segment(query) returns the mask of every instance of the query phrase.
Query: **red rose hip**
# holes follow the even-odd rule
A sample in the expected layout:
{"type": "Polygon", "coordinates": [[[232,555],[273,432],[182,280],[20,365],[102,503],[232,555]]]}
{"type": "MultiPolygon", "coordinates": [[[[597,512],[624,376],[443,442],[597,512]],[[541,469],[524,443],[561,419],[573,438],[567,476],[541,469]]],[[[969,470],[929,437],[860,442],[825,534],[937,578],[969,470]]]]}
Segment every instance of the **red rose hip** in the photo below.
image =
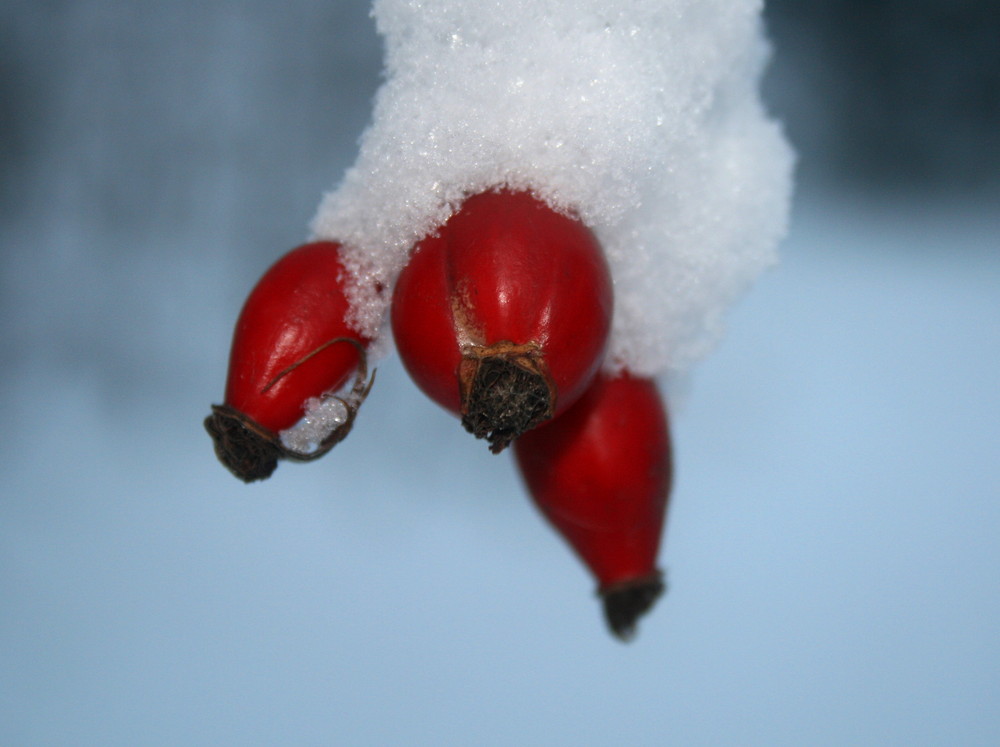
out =
{"type": "Polygon", "coordinates": [[[217,457],[238,477],[247,482],[266,478],[273,472],[279,458],[307,460],[319,457],[347,435],[358,406],[367,394],[365,348],[367,341],[351,329],[345,320],[349,307],[343,288],[347,275],[340,261],[339,245],[333,242],[315,242],[298,247],[282,257],[264,274],[248,297],[237,322],[232,343],[224,404],[214,406],[204,425],[214,440],[217,457]],[[283,448],[277,432],[292,426],[303,416],[306,400],[340,389],[356,371],[355,384],[347,405],[348,421],[331,433],[316,452],[301,454],[283,448]]]}
{"type": "Polygon", "coordinates": [[[590,230],[578,220],[555,211],[529,193],[503,190],[472,195],[438,231],[419,242],[396,284],[391,311],[392,332],[403,364],[417,385],[433,400],[461,417],[464,427],[478,438],[486,438],[496,454],[522,433],[565,410],[582,394],[600,366],[608,338],[613,305],[612,282],[601,248],[590,230]]]}
{"type": "Polygon", "coordinates": [[[535,504],[558,533],[563,536],[597,580],[608,626],[623,641],[634,636],[637,619],[651,608],[665,587],[656,563],[672,479],[671,451],[666,409],[654,381],[623,374],[611,379],[601,374],[568,413],[521,436],[514,444],[515,459],[535,504]]]}

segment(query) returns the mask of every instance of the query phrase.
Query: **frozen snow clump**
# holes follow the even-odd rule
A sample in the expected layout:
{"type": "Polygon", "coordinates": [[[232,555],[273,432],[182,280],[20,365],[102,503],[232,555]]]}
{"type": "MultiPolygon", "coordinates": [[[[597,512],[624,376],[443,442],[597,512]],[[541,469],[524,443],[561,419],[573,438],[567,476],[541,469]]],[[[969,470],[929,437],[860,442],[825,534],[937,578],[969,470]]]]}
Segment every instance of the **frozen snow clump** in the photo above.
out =
{"type": "Polygon", "coordinates": [[[627,366],[640,375],[679,373],[708,350],[719,335],[725,309],[775,257],[775,247],[785,231],[791,191],[792,154],[777,123],[768,117],[759,99],[758,84],[769,51],[762,32],[761,0],[374,0],[373,13],[385,44],[385,76],[357,160],[338,187],[323,199],[313,223],[314,236],[345,242],[347,266],[358,281],[350,291],[355,325],[368,336],[382,335],[387,299],[371,293],[373,279],[390,288],[415,242],[444,222],[467,194],[501,186],[532,190],[555,207],[577,213],[594,229],[605,249],[615,281],[616,305],[608,367],[627,366]]]}
{"type": "Polygon", "coordinates": [[[313,397],[306,400],[306,415],[291,428],[281,431],[280,436],[283,447],[300,454],[308,454],[314,451],[333,429],[346,423],[349,417],[349,412],[345,402],[337,398],[328,398],[322,399],[313,397]]]}

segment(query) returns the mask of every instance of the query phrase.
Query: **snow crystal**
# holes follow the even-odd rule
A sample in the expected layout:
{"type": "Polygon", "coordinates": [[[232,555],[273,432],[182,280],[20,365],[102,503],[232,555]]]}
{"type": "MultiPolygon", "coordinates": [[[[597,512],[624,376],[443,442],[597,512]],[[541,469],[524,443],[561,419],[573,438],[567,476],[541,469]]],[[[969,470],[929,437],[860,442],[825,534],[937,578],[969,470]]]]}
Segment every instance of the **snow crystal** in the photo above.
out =
{"type": "MultiPolygon", "coordinates": [[[[352,414],[357,412],[369,392],[364,377],[365,371],[361,371],[361,381],[356,380],[345,383],[338,393],[329,392],[320,397],[309,397],[304,404],[306,414],[290,428],[280,431],[279,435],[282,444],[285,448],[302,455],[314,454],[337,428],[348,423],[352,414]]],[[[367,385],[370,386],[372,379],[368,378],[367,385]]]]}
{"type": "Polygon", "coordinates": [[[348,408],[343,400],[336,398],[322,398],[311,397],[306,402],[306,415],[292,427],[280,432],[281,443],[284,447],[298,453],[307,454],[316,450],[322,440],[328,436],[335,428],[347,422],[348,418],[348,408]]]}
{"type": "Polygon", "coordinates": [[[777,123],[768,118],[758,97],[758,82],[769,51],[762,32],[760,0],[410,0],[375,0],[372,11],[385,44],[385,80],[375,99],[373,119],[362,138],[358,159],[335,190],[324,197],[312,226],[314,236],[344,242],[346,263],[355,280],[350,292],[354,325],[369,336],[384,336],[387,297],[374,294],[375,281],[391,288],[414,243],[444,222],[467,195],[499,186],[531,190],[558,209],[575,212],[596,231],[612,268],[616,297],[608,365],[647,375],[681,372],[707,352],[720,333],[725,309],[776,256],[775,246],[785,232],[791,189],[792,154],[777,123]]]}

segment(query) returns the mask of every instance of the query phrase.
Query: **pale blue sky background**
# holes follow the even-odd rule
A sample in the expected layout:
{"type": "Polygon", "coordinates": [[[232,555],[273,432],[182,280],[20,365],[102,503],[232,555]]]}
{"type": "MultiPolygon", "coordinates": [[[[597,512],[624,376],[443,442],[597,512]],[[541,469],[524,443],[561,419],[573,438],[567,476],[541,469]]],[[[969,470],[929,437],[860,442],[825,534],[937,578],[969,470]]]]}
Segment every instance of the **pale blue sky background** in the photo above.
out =
{"type": "MultiPolygon", "coordinates": [[[[221,393],[232,322],[247,290],[273,258],[302,239],[321,192],[350,164],[378,79],[380,52],[363,3],[178,3],[156,7],[94,2],[8,2],[1,13],[0,328],[4,374],[0,380],[0,743],[15,745],[425,744],[442,745],[994,745],[1000,742],[1000,470],[996,458],[1000,437],[1000,256],[997,181],[982,177],[976,163],[993,156],[968,117],[937,110],[932,167],[901,181],[891,165],[850,178],[851,126],[806,75],[809,44],[779,45],[770,92],[802,146],[804,182],[782,261],[734,311],[721,349],[696,370],[675,419],[678,477],[663,556],[672,588],[628,647],[606,635],[589,579],[525,499],[507,456],[493,457],[410,385],[395,359],[387,361],[352,436],[319,464],[282,466],[266,484],[244,487],[217,464],[200,422],[221,393]]],[[[989,94],[993,71],[972,69],[966,87],[989,94]]]]}

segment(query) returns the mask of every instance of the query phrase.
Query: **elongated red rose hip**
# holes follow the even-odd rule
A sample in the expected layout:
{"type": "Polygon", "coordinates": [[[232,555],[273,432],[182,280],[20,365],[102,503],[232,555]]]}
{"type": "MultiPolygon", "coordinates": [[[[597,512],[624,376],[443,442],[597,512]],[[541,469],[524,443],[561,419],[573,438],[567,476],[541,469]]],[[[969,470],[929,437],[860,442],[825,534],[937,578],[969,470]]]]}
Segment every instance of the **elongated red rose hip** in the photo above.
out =
{"type": "Polygon", "coordinates": [[[576,219],[557,212],[528,193],[503,190],[472,195],[438,231],[420,242],[395,285],[391,316],[394,338],[404,366],[418,386],[437,403],[461,416],[464,427],[477,437],[488,439],[495,454],[524,432],[565,410],[582,394],[600,366],[609,333],[613,302],[611,278],[601,248],[590,230],[576,219]]]}
{"type": "Polygon", "coordinates": [[[238,477],[247,482],[269,477],[280,458],[306,460],[319,457],[347,435],[358,406],[367,394],[365,348],[366,341],[348,326],[346,318],[349,306],[342,287],[347,277],[339,256],[340,245],[332,242],[315,242],[298,247],[282,257],[264,274],[248,297],[237,322],[232,343],[224,405],[215,405],[204,425],[214,440],[217,457],[238,477]],[[331,433],[316,452],[305,455],[283,448],[277,432],[293,426],[303,415],[307,400],[338,390],[354,372],[357,378],[347,405],[347,421],[331,433]]]}
{"type": "Polygon", "coordinates": [[[582,397],[566,414],[521,436],[514,444],[516,461],[533,500],[552,526],[564,537],[597,580],[608,624],[614,634],[625,641],[634,635],[638,618],[650,609],[665,587],[656,564],[672,478],[671,451],[666,409],[654,381],[625,374],[610,379],[601,374],[582,397]]]}

